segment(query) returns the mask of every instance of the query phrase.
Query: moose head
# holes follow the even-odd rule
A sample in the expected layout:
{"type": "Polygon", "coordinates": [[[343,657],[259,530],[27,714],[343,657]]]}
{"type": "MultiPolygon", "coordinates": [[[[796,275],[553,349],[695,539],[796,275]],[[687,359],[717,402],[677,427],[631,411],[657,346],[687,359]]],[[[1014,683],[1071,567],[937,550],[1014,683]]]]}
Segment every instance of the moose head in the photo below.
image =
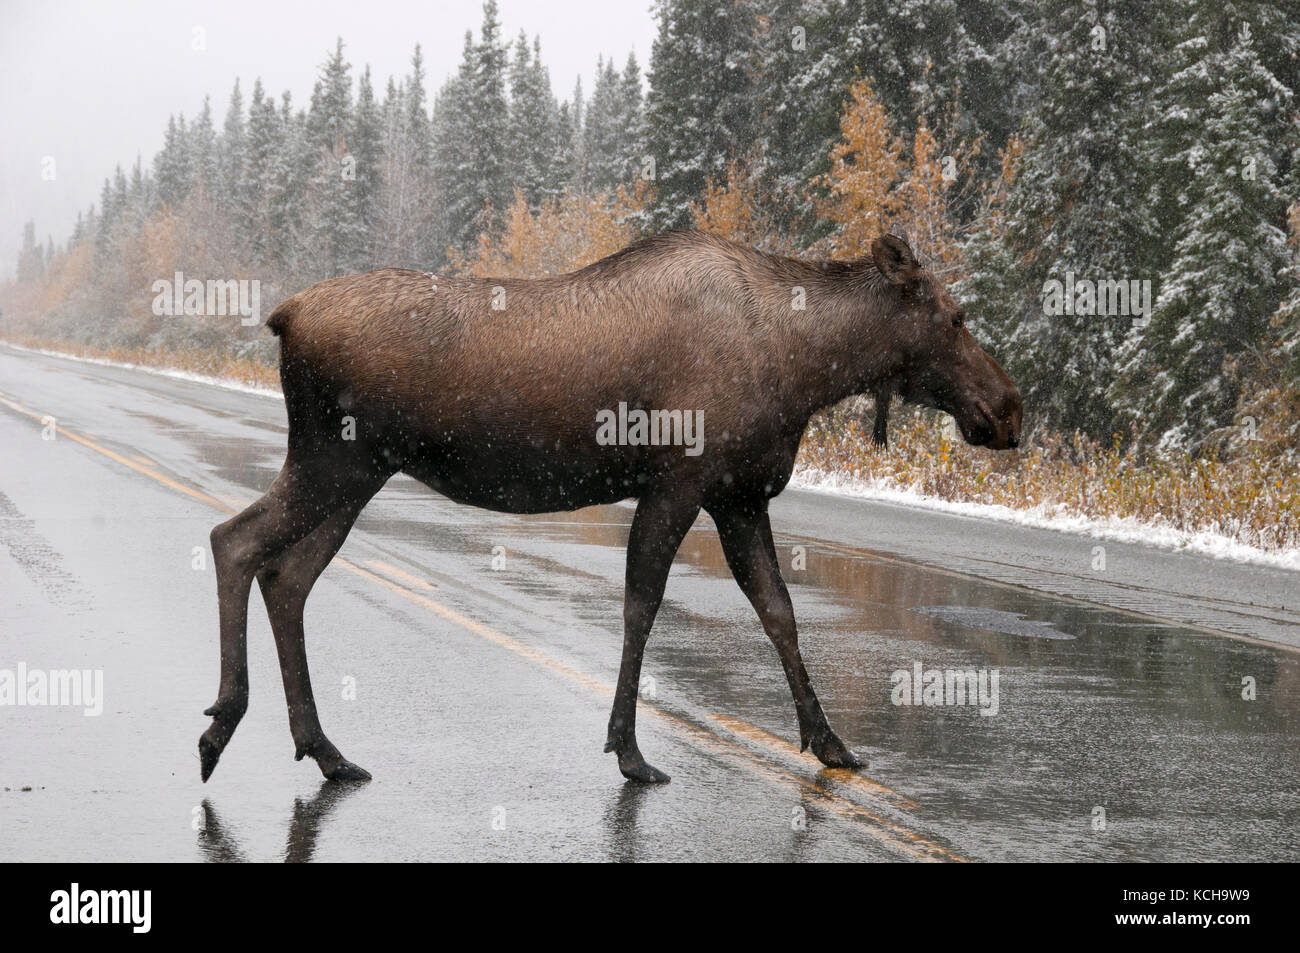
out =
{"type": "MultiPolygon", "coordinates": [[[[966,315],[937,276],[919,261],[904,231],[896,228],[872,241],[871,258],[883,282],[884,309],[891,314],[893,361],[886,381],[876,387],[879,412],[883,414],[881,395],[897,394],[905,401],[942,410],[953,417],[966,443],[998,450],[1017,448],[1021,439],[1022,405],[1020,394],[1001,366],[979,346],[966,326],[966,315]]],[[[883,430],[883,416],[878,417],[877,434],[883,430]]]]}

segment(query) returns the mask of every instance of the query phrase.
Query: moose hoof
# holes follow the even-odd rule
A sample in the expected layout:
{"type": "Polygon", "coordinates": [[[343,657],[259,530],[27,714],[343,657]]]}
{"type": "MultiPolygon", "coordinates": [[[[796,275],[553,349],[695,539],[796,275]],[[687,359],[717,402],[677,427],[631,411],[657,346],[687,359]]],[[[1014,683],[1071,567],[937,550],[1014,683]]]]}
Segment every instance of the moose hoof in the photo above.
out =
{"type": "Polygon", "coordinates": [[[828,732],[813,738],[810,745],[814,754],[825,766],[835,768],[859,769],[864,767],[864,763],[854,752],[847,748],[834,733],[828,732]]]}
{"type": "Polygon", "coordinates": [[[204,734],[199,740],[199,749],[201,773],[201,780],[205,783],[209,779],[217,764],[222,751],[221,747],[211,740],[204,734]]]}
{"type": "Polygon", "coordinates": [[[634,759],[619,759],[619,769],[623,776],[630,781],[646,784],[662,784],[670,781],[670,776],[645,762],[643,758],[638,756],[634,759]]]}
{"type": "Polygon", "coordinates": [[[332,781],[347,782],[363,782],[372,780],[371,774],[359,766],[342,758],[338,763],[328,768],[322,765],[322,772],[326,778],[332,781]]]}

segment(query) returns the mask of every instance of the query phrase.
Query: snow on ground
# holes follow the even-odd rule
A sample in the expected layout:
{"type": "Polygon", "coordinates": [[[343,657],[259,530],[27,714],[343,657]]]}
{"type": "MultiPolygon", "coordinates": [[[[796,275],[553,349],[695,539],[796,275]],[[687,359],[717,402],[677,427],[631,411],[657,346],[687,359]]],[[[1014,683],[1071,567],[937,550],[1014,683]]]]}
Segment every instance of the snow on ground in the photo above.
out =
{"type": "Polygon", "coordinates": [[[1219,559],[1300,571],[1300,548],[1272,552],[1247,545],[1224,535],[1210,532],[1191,533],[1126,517],[1094,518],[1071,512],[1062,504],[1038,506],[1023,510],[996,504],[944,500],[894,485],[887,479],[865,479],[808,468],[797,467],[789,486],[843,496],[874,500],[1076,534],[1107,540],[1148,545],[1178,551],[1189,551],[1219,559]]]}
{"type": "Polygon", "coordinates": [[[247,384],[232,380],[175,369],[150,366],[99,358],[80,356],[47,349],[26,347],[3,341],[4,346],[14,350],[43,355],[76,362],[133,370],[160,376],[204,384],[210,386],[282,400],[282,394],[277,390],[261,386],[247,384]]]}
{"type": "MultiPolygon", "coordinates": [[[[790,481],[791,486],[843,496],[875,500],[1121,542],[1144,544],[1177,551],[1190,551],[1220,559],[1300,571],[1300,548],[1269,552],[1212,532],[1191,533],[1127,518],[1098,519],[1069,512],[1063,505],[1041,505],[1023,511],[1002,505],[943,500],[898,487],[883,479],[865,479],[799,467],[790,481]]],[[[196,373],[72,355],[56,351],[23,347],[5,342],[5,347],[90,364],[123,368],[281,400],[283,396],[276,390],[196,373]]]]}

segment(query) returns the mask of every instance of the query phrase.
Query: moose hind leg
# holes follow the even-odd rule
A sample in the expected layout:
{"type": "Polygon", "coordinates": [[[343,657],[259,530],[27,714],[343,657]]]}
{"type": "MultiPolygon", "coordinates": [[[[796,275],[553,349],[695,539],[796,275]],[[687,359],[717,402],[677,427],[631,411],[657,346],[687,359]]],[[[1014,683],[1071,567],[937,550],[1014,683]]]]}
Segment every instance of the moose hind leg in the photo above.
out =
{"type": "Polygon", "coordinates": [[[712,512],[727,561],[737,582],[755,609],[779,656],[792,692],[799,724],[802,750],[811,749],[821,762],[830,767],[860,768],[863,762],[848,749],[831,728],[813,688],[799,651],[793,605],[780,573],[765,503],[760,509],[712,512]]]}
{"type": "Polygon", "coordinates": [[[339,781],[361,781],[371,779],[368,772],[344,758],[326,736],[320,724],[311,684],[305,646],[304,607],[313,585],[341,547],[366,501],[360,500],[341,507],[305,538],[269,562],[256,573],[271,624],[278,653],[296,759],[311,755],[326,778],[339,781]]]}
{"type": "Polygon", "coordinates": [[[636,710],[642,659],[646,642],[661,602],[670,568],[677,550],[699,511],[699,504],[684,502],[669,495],[644,496],[638,504],[628,539],[624,610],[624,640],[622,657],[605,750],[617,753],[620,772],[630,780],[646,783],[661,783],[669,781],[668,775],[648,764],[640,753],[635,734],[636,710]]]}
{"type": "Polygon", "coordinates": [[[208,780],[248,706],[248,680],[246,638],[248,598],[254,574],[268,561],[309,534],[341,506],[357,499],[368,499],[382,483],[374,473],[320,454],[301,462],[292,453],[267,493],[239,514],[212,530],[211,547],[216,571],[220,622],[221,676],[217,701],[204,712],[214,719],[199,741],[201,778],[208,780]]]}

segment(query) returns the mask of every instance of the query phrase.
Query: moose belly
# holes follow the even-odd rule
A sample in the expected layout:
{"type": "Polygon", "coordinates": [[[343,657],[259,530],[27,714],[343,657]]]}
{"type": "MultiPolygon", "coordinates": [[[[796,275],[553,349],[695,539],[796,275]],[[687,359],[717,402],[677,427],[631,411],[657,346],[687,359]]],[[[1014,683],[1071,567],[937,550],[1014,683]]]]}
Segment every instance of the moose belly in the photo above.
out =
{"type": "Polygon", "coordinates": [[[647,482],[648,463],[625,448],[601,448],[597,451],[575,448],[543,449],[524,441],[503,441],[493,444],[480,443],[472,448],[446,444],[430,451],[407,456],[402,471],[455,501],[494,510],[515,513],[536,513],[565,511],[637,497],[647,482]]]}

